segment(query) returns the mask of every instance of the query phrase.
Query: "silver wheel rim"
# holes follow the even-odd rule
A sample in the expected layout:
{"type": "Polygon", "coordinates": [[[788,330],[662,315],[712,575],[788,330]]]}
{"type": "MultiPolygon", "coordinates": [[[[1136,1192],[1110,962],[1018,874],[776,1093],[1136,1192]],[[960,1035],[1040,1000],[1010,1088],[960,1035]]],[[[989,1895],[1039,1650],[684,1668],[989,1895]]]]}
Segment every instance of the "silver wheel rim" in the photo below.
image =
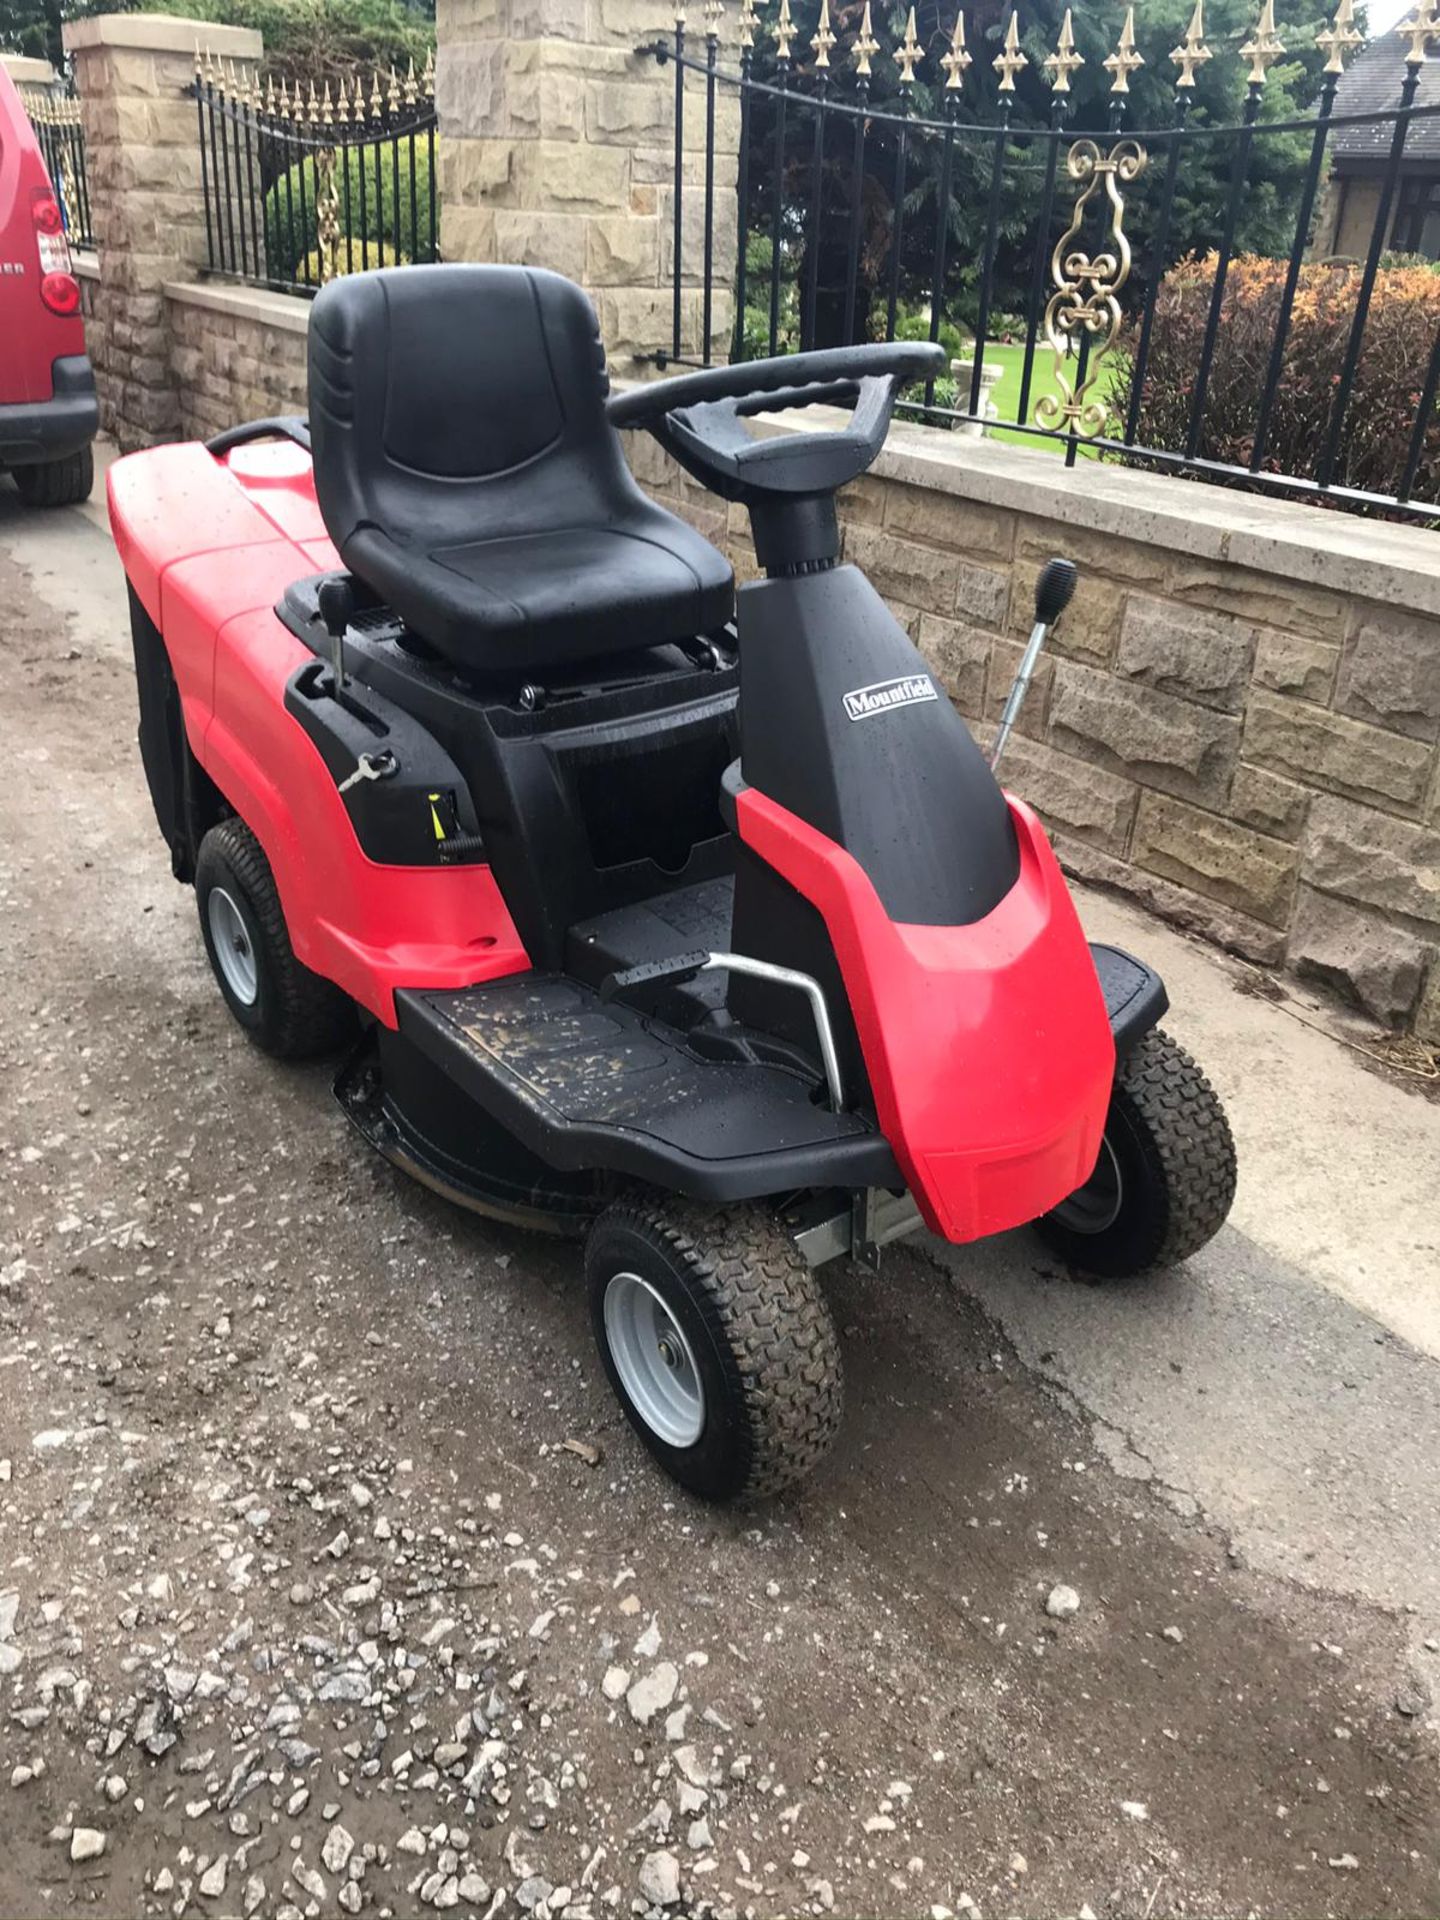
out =
{"type": "Polygon", "coordinates": [[[216,886],[208,894],[207,913],[212,947],[222,979],[236,1000],[247,1007],[254,1004],[258,996],[258,968],[251,938],[239,908],[232,896],[222,888],[216,886]]]}
{"type": "Polygon", "coordinates": [[[686,1336],[658,1290],[633,1272],[620,1272],[611,1277],[604,1296],[603,1319],[610,1354],[628,1399],[644,1423],[661,1441],[677,1449],[692,1446],[699,1440],[705,1425],[705,1394],[695,1357],[686,1336]]]}
{"type": "Polygon", "coordinates": [[[1059,1225],[1077,1234],[1094,1235],[1107,1230],[1120,1215],[1124,1198],[1124,1186],[1119,1164],[1107,1134],[1103,1139],[1094,1172],[1085,1184],[1053,1210],[1050,1217],[1059,1225]]]}

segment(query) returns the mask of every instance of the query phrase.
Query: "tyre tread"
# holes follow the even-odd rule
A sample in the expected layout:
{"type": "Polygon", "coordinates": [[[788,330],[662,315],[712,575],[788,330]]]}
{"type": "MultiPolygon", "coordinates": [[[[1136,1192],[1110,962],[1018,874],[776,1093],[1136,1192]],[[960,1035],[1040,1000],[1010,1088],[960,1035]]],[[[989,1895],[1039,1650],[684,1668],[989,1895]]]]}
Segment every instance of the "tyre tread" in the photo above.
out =
{"type": "Polygon", "coordinates": [[[80,504],[88,498],[93,488],[93,451],[88,445],[75,453],[60,458],[13,469],[13,476],[22,498],[28,505],[49,508],[80,504]]]}
{"type": "Polygon", "coordinates": [[[780,1225],[758,1206],[713,1209],[686,1202],[635,1198],[619,1201],[606,1214],[647,1237],[659,1238],[686,1270],[719,1333],[728,1368],[732,1367],[747,1413],[750,1435],[749,1469],[736,1497],[765,1499],[806,1478],[832,1448],[844,1414],[843,1366],[833,1318],[815,1275],[780,1225]]]}
{"type": "Polygon", "coordinates": [[[1180,1263],[1204,1246],[1225,1222],[1233,1202],[1237,1171],[1234,1141],[1224,1109],[1212,1085],[1191,1055],[1160,1027],[1147,1034],[1122,1064],[1116,1085],[1131,1102],[1161,1163],[1168,1202],[1166,1232],[1151,1265],[1164,1266],[1180,1263]]]}
{"type": "Polygon", "coordinates": [[[355,1025],[352,1006],[339,989],[296,959],[268,859],[252,831],[237,817],[229,816],[209,831],[201,845],[196,874],[197,892],[201,890],[210,863],[223,861],[243,890],[267,949],[268,971],[274,994],[274,1018],[261,1040],[267,1051],[282,1059],[301,1059],[332,1051],[344,1043],[355,1025]]]}

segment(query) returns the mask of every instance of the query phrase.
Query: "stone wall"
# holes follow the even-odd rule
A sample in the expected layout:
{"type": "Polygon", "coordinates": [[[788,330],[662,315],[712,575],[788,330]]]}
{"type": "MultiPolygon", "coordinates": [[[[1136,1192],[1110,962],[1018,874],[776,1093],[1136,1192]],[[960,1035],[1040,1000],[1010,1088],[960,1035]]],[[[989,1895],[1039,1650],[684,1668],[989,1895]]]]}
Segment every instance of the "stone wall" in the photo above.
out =
{"type": "MultiPolygon", "coordinates": [[[[1069,474],[1053,456],[901,426],[874,469],[842,496],[845,555],[869,573],[981,740],[989,742],[1030,626],[1035,575],[1052,553],[1077,559],[1082,583],[1041,664],[1003,767],[1007,783],[1039,809],[1070,872],[1116,887],[1262,966],[1281,966],[1337,989],[1373,1017],[1440,1042],[1440,550],[1435,535],[1083,461],[1069,474]]],[[[724,513],[649,442],[636,442],[632,457],[647,486],[728,548],[742,574],[755,572],[744,511],[724,513]]]]}
{"type": "Polygon", "coordinates": [[[180,404],[180,437],[204,439],[242,421],[278,414],[305,414],[308,410],[306,390],[306,340],[310,303],[303,298],[217,283],[169,284],[164,290],[171,347],[171,373],[180,404]]]}
{"type": "MultiPolygon", "coordinates": [[[[1040,671],[1005,773],[1040,808],[1071,871],[1119,887],[1263,966],[1283,965],[1342,989],[1371,1015],[1440,1041],[1440,544],[1433,534],[1082,460],[1072,472],[1047,453],[899,427],[878,463],[844,498],[846,554],[869,571],[979,734],[988,736],[1021,651],[1036,572],[1051,552],[1075,555],[1082,586],[1040,671]]],[[[444,241],[451,254],[531,258],[589,283],[616,368],[669,329],[670,87],[632,45],[665,27],[654,0],[440,0],[442,151],[449,144],[444,241]]],[[[66,24],[82,92],[100,261],[82,282],[105,419],[124,446],[210,433],[243,418],[303,409],[305,301],[199,279],[205,236],[190,80],[197,39],[233,60],[258,59],[258,35],[166,18],[103,15],[66,24]]],[[[631,441],[640,476],[753,571],[746,525],[666,464],[649,440],[631,441]]],[[[699,236],[700,89],[689,117],[690,236],[699,236]]],[[[733,139],[717,172],[717,236],[734,231],[723,209],[733,190],[733,139]]],[[[698,311],[695,261],[684,287],[688,328],[698,311]]]]}
{"type": "Polygon", "coordinates": [[[58,83],[58,75],[47,60],[0,51],[0,64],[16,87],[55,87],[58,83]]]}
{"type": "Polygon", "coordinates": [[[98,374],[103,424],[126,450],[172,437],[180,431],[181,405],[171,377],[163,283],[195,273],[207,254],[195,106],[186,91],[194,77],[197,47],[203,45],[243,72],[259,62],[263,43],[254,30],[138,14],[96,16],[65,23],[64,45],[73,58],[86,141],[90,204],[99,260],[99,280],[87,297],[87,329],[98,374]]]}
{"type": "MultiPolygon", "coordinates": [[[[439,119],[441,242],[446,259],[548,266],[585,286],[595,300],[612,367],[621,374],[642,371],[642,357],[672,344],[674,225],[674,70],[634,51],[640,42],[674,37],[674,9],[658,0],[437,0],[436,106],[439,119]]],[[[698,354],[703,328],[704,82],[691,74],[684,113],[682,343],[686,353],[698,354]]],[[[729,349],[736,240],[735,194],[740,116],[734,90],[721,88],[716,121],[713,347],[721,358],[729,349]]]]}

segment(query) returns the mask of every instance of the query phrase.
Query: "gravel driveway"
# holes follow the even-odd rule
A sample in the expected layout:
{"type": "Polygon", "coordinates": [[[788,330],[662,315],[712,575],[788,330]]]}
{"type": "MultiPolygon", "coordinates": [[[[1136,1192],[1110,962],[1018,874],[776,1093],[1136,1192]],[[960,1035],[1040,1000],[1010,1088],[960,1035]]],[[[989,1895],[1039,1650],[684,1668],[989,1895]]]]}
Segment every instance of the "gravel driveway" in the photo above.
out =
{"type": "MultiPolygon", "coordinates": [[[[1363,1294],[1365,1268],[1319,1230],[1345,1142],[1262,1208],[1250,1159],[1250,1209],[1184,1274],[1105,1294],[1058,1275],[1021,1236],[962,1256],[916,1246],[833,1282],[850,1392],[839,1450],[803,1492],[757,1512],[715,1513],[681,1498],[646,1462],[609,1395],[590,1341],[575,1251],[474,1220],[400,1178],[348,1131],[321,1070],[279,1068],[245,1043],[209,981],[188,892],[171,883],[138,764],[122,579],[94,511],[29,522],[1,489],[0,1126],[0,1913],[570,1916],[644,1913],[887,1916],[1419,1915],[1440,1912],[1440,1793],[1429,1689],[1440,1668],[1435,1358],[1363,1294]],[[1291,1218],[1323,1249],[1291,1260],[1257,1223],[1291,1218]]],[[[1282,1060],[1300,1044],[1356,1083],[1392,1137],[1386,1159],[1434,1200],[1438,1108],[1370,1074],[1336,1043],[1241,995],[1214,959],[1165,933],[1159,947],[1282,1060]]],[[[1276,1139],[1275,1081],[1232,1055],[1213,1063],[1245,1132],[1276,1139]]],[[[1412,1236],[1405,1312],[1440,1300],[1434,1213],[1412,1236]]]]}

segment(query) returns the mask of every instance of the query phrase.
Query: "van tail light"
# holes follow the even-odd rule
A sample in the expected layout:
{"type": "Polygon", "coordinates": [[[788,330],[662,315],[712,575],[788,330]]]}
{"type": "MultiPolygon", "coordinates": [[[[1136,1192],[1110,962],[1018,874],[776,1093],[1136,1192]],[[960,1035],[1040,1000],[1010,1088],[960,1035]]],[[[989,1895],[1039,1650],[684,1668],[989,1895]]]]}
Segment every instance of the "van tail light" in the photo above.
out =
{"type": "Polygon", "coordinates": [[[40,291],[43,302],[54,313],[66,317],[75,315],[80,310],[80,291],[72,271],[71,257],[60,208],[50,191],[38,190],[32,202],[32,223],[35,231],[41,276],[40,291]]]}
{"type": "Polygon", "coordinates": [[[74,277],[67,273],[51,273],[43,276],[40,287],[41,297],[46,306],[54,313],[63,317],[72,317],[80,312],[80,289],[74,277]]]}

